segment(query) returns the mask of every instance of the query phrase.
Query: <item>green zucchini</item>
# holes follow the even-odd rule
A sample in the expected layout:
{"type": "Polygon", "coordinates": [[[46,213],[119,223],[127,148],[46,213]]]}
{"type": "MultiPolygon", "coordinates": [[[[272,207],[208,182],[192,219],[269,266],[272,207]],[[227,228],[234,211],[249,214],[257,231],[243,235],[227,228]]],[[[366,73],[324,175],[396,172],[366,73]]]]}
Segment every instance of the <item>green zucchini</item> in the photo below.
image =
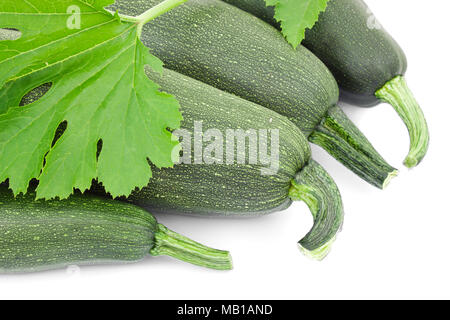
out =
{"type": "Polygon", "coordinates": [[[220,270],[231,269],[231,259],[228,252],[211,249],[182,236],[157,223],[156,219],[146,211],[130,204],[88,195],[76,195],[67,200],[51,201],[35,200],[35,194],[31,193],[15,198],[5,185],[0,185],[0,273],[44,271],[71,265],[101,264],[122,262],[127,263],[138,261],[149,255],[153,256],[166,255],[197,265],[220,270]]]}
{"type": "MultiPolygon", "coordinates": [[[[337,186],[323,168],[311,159],[311,152],[307,139],[291,121],[275,112],[170,70],[165,70],[162,76],[153,73],[149,74],[151,78],[162,86],[162,90],[175,96],[180,103],[183,116],[182,132],[191,134],[191,140],[182,135],[183,161],[172,168],[161,169],[153,168],[153,176],[148,186],[141,190],[133,192],[126,200],[156,213],[174,213],[194,215],[222,215],[236,217],[262,215],[286,209],[294,200],[305,201],[309,206],[314,218],[314,225],[310,233],[298,242],[304,254],[321,260],[328,252],[343,222],[342,200],[337,186]],[[216,153],[205,153],[213,139],[196,140],[202,133],[206,137],[210,129],[219,133],[225,138],[230,129],[243,132],[267,130],[267,141],[259,136],[258,149],[262,142],[267,148],[267,155],[278,155],[275,159],[278,168],[268,173],[269,164],[262,161],[251,163],[248,156],[251,152],[251,139],[246,139],[245,148],[239,149],[238,140],[233,138],[236,143],[222,155],[231,151],[236,155],[231,163],[216,153]],[[239,151],[245,155],[245,161],[238,162],[239,151]],[[195,152],[199,147],[205,151],[202,156],[195,152]],[[202,123],[202,132],[197,129],[195,123],[202,123]]],[[[98,186],[92,191],[103,193],[98,186]]]]}
{"type": "MultiPolygon", "coordinates": [[[[163,76],[147,70],[150,78],[161,85],[162,90],[175,96],[180,103],[183,116],[182,130],[174,134],[189,133],[191,137],[188,141],[182,135],[182,162],[172,168],[162,169],[152,167],[153,176],[148,186],[122,199],[156,213],[173,213],[193,215],[257,216],[272,213],[288,208],[294,200],[304,201],[309,205],[315,221],[311,232],[298,242],[301,249],[306,255],[322,260],[329,251],[343,222],[343,210],[341,197],[338,188],[332,179],[321,166],[311,159],[311,150],[305,136],[289,119],[275,112],[165,68],[163,76]],[[226,138],[228,130],[240,130],[245,133],[249,130],[265,132],[267,140],[259,139],[257,148],[259,153],[264,146],[268,156],[276,155],[272,163],[276,165],[270,171],[270,161],[261,161],[250,163],[251,146],[249,140],[245,142],[244,148],[240,149],[236,138],[232,149],[235,158],[230,163],[215,153],[208,154],[203,152],[212,146],[210,139],[199,139],[203,133],[207,135],[210,129],[220,133],[226,138]],[[244,161],[238,162],[238,153],[246,155],[244,161]],[[199,147],[202,151],[200,155],[194,151],[199,147]],[[195,127],[200,123],[202,127],[201,132],[195,127]],[[277,132],[276,139],[271,135],[277,132]]],[[[22,100],[20,104],[28,104],[40,98],[51,86],[44,85],[28,93],[22,100]]],[[[99,185],[94,183],[91,191],[96,194],[105,195],[104,189],[99,185]]],[[[56,139],[63,133],[60,129],[56,134],[56,139]]]]}
{"type": "MultiPolygon", "coordinates": [[[[216,0],[191,0],[144,26],[141,38],[154,54],[165,62],[166,67],[273,110],[287,117],[296,124],[311,141],[323,147],[333,156],[365,180],[382,189],[397,172],[375,150],[364,136],[336,105],[340,96],[337,84],[331,73],[321,61],[305,48],[301,46],[296,52],[291,48],[276,29],[247,13],[223,2],[216,0]]],[[[128,15],[138,15],[151,6],[158,4],[163,0],[118,0],[112,8],[128,15]]]]}
{"type": "MultiPolygon", "coordinates": [[[[405,54],[397,43],[380,25],[364,1],[360,0],[330,0],[326,11],[322,13],[319,20],[311,30],[307,30],[303,44],[324,62],[334,74],[341,88],[342,100],[362,106],[373,106],[382,101],[389,103],[395,108],[407,127],[410,135],[410,150],[404,164],[410,168],[419,164],[424,157],[428,149],[429,137],[428,127],[423,112],[408,87],[404,78],[407,68],[407,60],[405,54]]],[[[274,25],[279,26],[274,19],[274,8],[265,6],[265,0],[223,0],[257,16],[262,19],[274,25]]]]}

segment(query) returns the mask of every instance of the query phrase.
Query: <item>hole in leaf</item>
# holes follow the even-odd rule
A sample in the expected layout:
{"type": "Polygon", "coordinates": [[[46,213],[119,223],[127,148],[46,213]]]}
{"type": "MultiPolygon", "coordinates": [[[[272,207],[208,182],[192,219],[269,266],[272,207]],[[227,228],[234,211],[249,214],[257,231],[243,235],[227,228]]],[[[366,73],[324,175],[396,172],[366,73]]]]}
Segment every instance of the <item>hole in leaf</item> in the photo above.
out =
{"type": "MultiPolygon", "coordinates": [[[[61,137],[64,133],[67,128],[67,121],[64,121],[60,123],[55,132],[53,140],[51,145],[52,149],[56,143],[61,137]]],[[[47,151],[44,156],[43,162],[42,164],[42,168],[45,167],[46,163],[46,159],[50,151],[47,151]]],[[[42,169],[40,173],[41,175],[42,173],[42,169]]]]}
{"type": "Polygon", "coordinates": [[[55,144],[64,133],[67,128],[67,121],[64,121],[60,123],[55,133],[54,138],[52,144],[52,148],[55,144]]]}
{"type": "Polygon", "coordinates": [[[97,152],[96,157],[98,162],[98,160],[99,156],[101,152],[103,143],[102,139],[100,139],[97,144],[97,152]]]}
{"type": "Polygon", "coordinates": [[[7,40],[11,40],[13,41],[19,39],[22,35],[22,34],[18,29],[10,28],[1,28],[0,31],[0,41],[7,40]]]}
{"type": "Polygon", "coordinates": [[[52,83],[46,83],[44,84],[39,86],[33,89],[27,93],[25,94],[20,103],[20,106],[25,106],[34,102],[40,99],[49,91],[52,86],[52,83]]]}

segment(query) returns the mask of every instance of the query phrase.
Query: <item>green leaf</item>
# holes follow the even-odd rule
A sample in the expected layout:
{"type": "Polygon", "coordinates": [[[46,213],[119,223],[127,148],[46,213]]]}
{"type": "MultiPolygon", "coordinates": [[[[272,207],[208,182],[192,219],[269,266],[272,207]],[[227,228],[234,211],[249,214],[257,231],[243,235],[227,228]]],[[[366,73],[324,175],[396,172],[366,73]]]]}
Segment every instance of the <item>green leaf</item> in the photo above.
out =
{"type": "Polygon", "coordinates": [[[275,19],[281,23],[282,32],[290,44],[295,48],[302,42],[305,37],[305,30],[313,27],[318,20],[321,12],[325,11],[329,0],[265,0],[268,7],[269,6],[275,6],[275,19]]]}
{"type": "Polygon", "coordinates": [[[178,144],[168,129],[179,129],[182,118],[175,98],[159,91],[158,85],[147,78],[144,68],[148,65],[155,70],[162,71],[162,62],[151,55],[137,36],[138,23],[122,21],[102,8],[114,0],[0,0],[0,28],[19,29],[22,37],[13,41],[0,41],[0,182],[9,179],[9,184],[15,194],[26,192],[31,179],[38,178],[37,198],[67,198],[75,188],[84,191],[90,187],[93,179],[97,178],[114,197],[130,194],[136,187],[140,188],[147,185],[152,174],[149,161],[157,167],[169,167],[173,165],[172,151],[178,144]],[[42,98],[26,106],[18,107],[22,97],[32,89],[46,83],[51,83],[52,87],[42,98]],[[68,128],[52,147],[52,142],[58,127],[65,120],[68,128]],[[100,140],[102,148],[97,160],[97,146],[100,140]]]}

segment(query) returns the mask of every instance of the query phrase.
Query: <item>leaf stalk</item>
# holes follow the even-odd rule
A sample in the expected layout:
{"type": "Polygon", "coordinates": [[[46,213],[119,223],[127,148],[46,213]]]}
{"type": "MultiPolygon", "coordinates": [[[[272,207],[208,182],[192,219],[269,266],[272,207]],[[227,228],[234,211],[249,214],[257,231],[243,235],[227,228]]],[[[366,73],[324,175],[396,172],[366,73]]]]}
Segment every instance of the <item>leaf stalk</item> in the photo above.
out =
{"type": "Polygon", "coordinates": [[[145,24],[171,10],[188,1],[189,0],[166,0],[151,8],[135,18],[137,21],[139,25],[138,26],[138,34],[140,37],[142,30],[142,29],[145,24]]]}

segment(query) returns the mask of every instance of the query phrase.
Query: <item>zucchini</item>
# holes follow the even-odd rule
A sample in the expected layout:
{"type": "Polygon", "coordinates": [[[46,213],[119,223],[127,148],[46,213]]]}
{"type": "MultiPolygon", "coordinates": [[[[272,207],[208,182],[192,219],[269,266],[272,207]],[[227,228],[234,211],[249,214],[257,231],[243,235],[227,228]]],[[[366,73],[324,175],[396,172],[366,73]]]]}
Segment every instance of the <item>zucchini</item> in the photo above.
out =
{"type": "MultiPolygon", "coordinates": [[[[188,159],[172,168],[161,169],[153,168],[153,176],[148,186],[139,191],[134,192],[125,200],[156,213],[175,213],[201,215],[222,215],[236,217],[262,215],[286,209],[294,201],[304,201],[309,205],[315,221],[311,232],[298,242],[304,254],[320,260],[328,253],[343,222],[343,210],[341,197],[338,188],[331,178],[321,166],[311,159],[311,152],[307,139],[291,121],[275,112],[170,70],[165,70],[163,76],[149,72],[150,77],[162,86],[162,90],[175,96],[180,103],[183,116],[182,131],[191,133],[190,141],[183,135],[183,158],[188,159]],[[206,153],[200,156],[193,150],[199,147],[196,143],[195,134],[206,134],[210,129],[220,133],[225,137],[230,129],[243,132],[267,130],[268,140],[258,139],[258,145],[265,144],[269,155],[277,154],[276,163],[278,168],[269,174],[265,173],[269,165],[261,161],[251,164],[248,157],[244,162],[239,162],[236,155],[234,162],[229,162],[214,153],[212,158],[206,153]],[[201,133],[194,123],[203,123],[201,133]],[[278,132],[278,139],[272,136],[273,132],[278,132]]],[[[212,145],[209,139],[202,139],[200,147],[203,151],[212,145]]],[[[248,156],[251,151],[250,139],[246,140],[244,154],[248,156]]],[[[232,150],[237,156],[241,152],[236,139],[232,150]]],[[[97,186],[93,191],[99,193],[105,192],[97,186]]]]}
{"type": "MultiPolygon", "coordinates": [[[[299,246],[306,255],[318,259],[324,258],[329,251],[343,222],[343,210],[341,197],[338,188],[332,179],[321,166],[311,159],[311,150],[305,136],[289,119],[275,112],[165,68],[163,76],[147,70],[148,76],[162,87],[162,90],[175,96],[180,103],[183,116],[182,129],[174,134],[189,133],[190,137],[182,136],[182,162],[172,168],[160,169],[152,167],[153,176],[148,186],[139,191],[135,191],[127,198],[121,199],[156,213],[173,213],[193,215],[221,215],[234,217],[263,215],[287,209],[293,201],[305,201],[310,208],[314,218],[314,225],[310,233],[299,241],[299,246]],[[212,129],[226,138],[227,130],[239,130],[243,132],[264,130],[268,139],[258,139],[258,152],[264,146],[268,155],[277,155],[273,158],[276,170],[268,173],[269,162],[260,161],[251,164],[248,156],[251,151],[250,141],[241,150],[236,142],[231,149],[235,161],[228,162],[215,153],[211,158],[203,151],[211,147],[211,140],[201,138],[200,144],[196,134],[201,135],[212,129]],[[246,155],[244,161],[238,162],[238,153],[246,155]],[[200,123],[203,129],[199,132],[195,125],[200,123]],[[199,147],[202,151],[200,155],[194,151],[199,147]],[[272,137],[273,132],[277,133],[276,138],[272,137]]],[[[33,90],[22,99],[21,104],[28,104],[38,99],[49,89],[50,85],[44,85],[33,90]]],[[[105,192],[101,185],[94,183],[91,192],[104,196],[105,192]]],[[[56,133],[56,140],[62,133],[63,129],[56,133]]]]}
{"type": "MultiPolygon", "coordinates": [[[[336,105],[340,96],[337,84],[331,73],[321,61],[305,48],[300,46],[296,52],[291,48],[276,29],[247,13],[223,2],[216,0],[191,0],[144,26],[141,39],[151,50],[157,56],[165,62],[166,67],[273,110],[287,117],[297,125],[310,140],[324,148],[333,156],[365,180],[382,189],[397,172],[375,150],[364,136],[336,105]]],[[[112,8],[128,15],[138,15],[150,6],[159,4],[162,0],[118,0],[112,8]]]]}
{"type": "Polygon", "coordinates": [[[0,273],[44,271],[71,265],[101,264],[122,262],[127,263],[138,261],[149,255],[153,256],[166,255],[197,265],[220,270],[231,269],[231,259],[228,252],[211,249],[184,237],[159,224],[153,216],[144,210],[130,204],[97,197],[90,195],[86,196],[76,195],[67,200],[59,201],[35,201],[35,194],[31,192],[24,196],[14,197],[5,184],[0,186],[0,273]]]}
{"type": "MultiPolygon", "coordinates": [[[[429,141],[428,127],[423,112],[408,87],[404,78],[407,68],[407,60],[405,54],[395,40],[380,25],[364,1],[360,0],[330,0],[327,8],[314,27],[306,32],[306,37],[303,44],[308,48],[328,66],[336,78],[341,88],[342,100],[362,106],[373,106],[383,101],[391,104],[403,120],[408,129],[410,137],[410,150],[404,164],[410,168],[415,166],[421,162],[427,152],[429,141]]],[[[274,7],[265,7],[265,0],[223,0],[253,14],[262,19],[274,25],[279,26],[274,19],[274,7]]]]}

